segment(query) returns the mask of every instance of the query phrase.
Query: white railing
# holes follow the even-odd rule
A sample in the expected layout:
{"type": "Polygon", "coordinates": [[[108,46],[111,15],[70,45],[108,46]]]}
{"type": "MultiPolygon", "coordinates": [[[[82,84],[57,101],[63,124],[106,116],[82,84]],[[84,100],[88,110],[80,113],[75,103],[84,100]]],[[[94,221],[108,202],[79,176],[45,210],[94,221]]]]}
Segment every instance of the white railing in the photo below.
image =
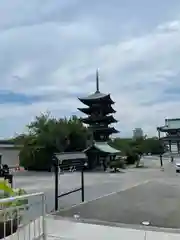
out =
{"type": "Polygon", "coordinates": [[[46,212],[45,197],[44,193],[40,192],[40,193],[29,194],[20,196],[12,197],[8,198],[0,199],[0,239],[4,239],[9,240],[11,239],[16,240],[33,240],[37,239],[46,240],[46,235],[45,216],[46,212]],[[9,205],[11,207],[8,207],[8,203],[9,205]],[[14,202],[14,207],[13,205],[14,202]]]}

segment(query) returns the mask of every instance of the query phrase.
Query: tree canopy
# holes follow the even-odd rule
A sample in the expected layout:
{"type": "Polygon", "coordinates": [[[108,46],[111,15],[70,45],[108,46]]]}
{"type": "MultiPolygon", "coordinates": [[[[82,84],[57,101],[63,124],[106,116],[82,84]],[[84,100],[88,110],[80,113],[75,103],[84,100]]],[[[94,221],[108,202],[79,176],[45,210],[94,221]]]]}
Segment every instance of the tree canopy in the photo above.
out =
{"type": "Polygon", "coordinates": [[[138,167],[140,159],[143,154],[151,154],[153,155],[163,153],[165,149],[164,145],[159,140],[157,137],[148,138],[146,137],[141,137],[143,138],[133,139],[129,139],[131,138],[124,139],[118,138],[114,139],[110,144],[118,149],[120,149],[123,155],[127,156],[127,161],[129,164],[133,164],[136,162],[138,167]]]}
{"type": "MultiPolygon", "coordinates": [[[[35,117],[37,118],[28,125],[27,126],[27,133],[19,135],[14,139],[16,144],[24,145],[20,153],[20,164],[28,169],[37,170],[50,170],[51,164],[52,154],[56,152],[63,152],[80,151],[84,150],[87,146],[87,142],[92,140],[92,136],[88,128],[82,124],[81,119],[76,116],[72,116],[70,119],[64,118],[60,118],[58,119],[53,117],[48,113],[35,117]]],[[[121,150],[122,154],[127,156],[127,159],[129,159],[129,163],[132,163],[138,159],[137,155],[138,156],[149,153],[154,154],[158,154],[164,151],[164,147],[157,138],[150,138],[142,137],[144,138],[134,139],[128,138],[126,139],[116,138],[110,141],[110,144],[117,149],[121,150]]]]}
{"type": "Polygon", "coordinates": [[[33,121],[27,126],[28,132],[27,134],[23,134],[17,137],[14,141],[18,144],[23,144],[24,147],[20,153],[20,162],[22,166],[29,169],[40,170],[44,170],[49,169],[52,156],[52,154],[56,152],[75,151],[83,151],[86,147],[86,141],[90,135],[88,129],[81,123],[80,119],[73,115],[70,119],[65,118],[61,118],[57,119],[52,117],[48,114],[42,114],[36,117],[34,121],[33,121]]]}

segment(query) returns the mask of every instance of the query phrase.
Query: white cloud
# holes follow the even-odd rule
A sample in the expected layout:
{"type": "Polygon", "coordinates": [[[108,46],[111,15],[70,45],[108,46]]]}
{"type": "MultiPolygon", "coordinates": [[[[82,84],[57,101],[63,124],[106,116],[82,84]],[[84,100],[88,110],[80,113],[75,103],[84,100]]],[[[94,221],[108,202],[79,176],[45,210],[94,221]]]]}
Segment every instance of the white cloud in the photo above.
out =
{"type": "MultiPolygon", "coordinates": [[[[165,102],[158,100],[163,98],[164,92],[172,86],[178,87],[180,84],[177,77],[180,71],[180,21],[179,19],[168,22],[163,22],[147,33],[146,31],[140,35],[135,35],[130,38],[121,38],[113,36],[113,41],[109,35],[104,42],[104,36],[96,21],[92,18],[76,19],[76,21],[62,22],[54,18],[52,13],[56,12],[55,4],[62,10],[65,6],[58,6],[59,0],[53,5],[45,5],[40,1],[32,1],[32,7],[29,9],[24,6],[24,1],[16,1],[24,11],[24,15],[19,17],[17,5],[15,9],[8,7],[9,8],[2,10],[8,14],[2,16],[2,20],[0,27],[0,76],[1,82],[0,89],[13,91],[17,93],[24,93],[32,96],[35,95],[47,96],[44,101],[30,105],[18,104],[5,104],[1,105],[1,115],[0,122],[3,126],[1,136],[13,135],[13,133],[19,131],[37,114],[48,110],[57,116],[69,115],[76,112],[78,107],[81,105],[76,96],[93,92],[95,88],[95,68],[100,67],[100,87],[103,92],[110,92],[116,103],[115,107],[117,111],[116,116],[120,122],[117,126],[121,132],[121,135],[131,134],[133,127],[142,127],[144,131],[152,135],[155,134],[157,126],[163,124],[165,116],[179,117],[177,110],[180,108],[180,101],[173,102],[171,99],[165,102]],[[11,14],[11,18],[6,17],[11,14]]],[[[66,4],[70,4],[69,0],[66,4]]]]}
{"type": "Polygon", "coordinates": [[[169,22],[168,22],[164,24],[158,26],[157,30],[158,28],[158,30],[167,32],[170,31],[179,31],[180,29],[180,22],[177,20],[169,22]]]}

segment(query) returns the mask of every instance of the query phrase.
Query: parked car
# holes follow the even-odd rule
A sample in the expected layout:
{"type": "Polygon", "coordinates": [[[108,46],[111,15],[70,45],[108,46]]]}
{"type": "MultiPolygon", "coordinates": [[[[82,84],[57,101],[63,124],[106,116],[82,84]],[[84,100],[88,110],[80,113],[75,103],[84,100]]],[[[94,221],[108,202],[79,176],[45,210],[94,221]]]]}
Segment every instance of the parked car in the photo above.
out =
{"type": "Polygon", "coordinates": [[[176,163],[176,172],[179,173],[180,173],[180,163],[176,163]]]}

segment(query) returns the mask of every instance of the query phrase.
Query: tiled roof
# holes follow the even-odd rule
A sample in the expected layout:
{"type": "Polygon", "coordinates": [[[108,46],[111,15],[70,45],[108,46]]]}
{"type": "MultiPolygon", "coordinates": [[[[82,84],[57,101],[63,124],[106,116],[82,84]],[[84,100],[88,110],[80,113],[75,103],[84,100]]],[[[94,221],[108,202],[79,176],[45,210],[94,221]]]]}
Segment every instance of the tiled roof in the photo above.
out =
{"type": "Polygon", "coordinates": [[[116,153],[120,153],[121,151],[116,149],[112,147],[106,142],[95,142],[93,145],[84,150],[84,152],[88,151],[89,150],[93,147],[94,147],[100,151],[106,153],[114,154],[116,153]]]}

